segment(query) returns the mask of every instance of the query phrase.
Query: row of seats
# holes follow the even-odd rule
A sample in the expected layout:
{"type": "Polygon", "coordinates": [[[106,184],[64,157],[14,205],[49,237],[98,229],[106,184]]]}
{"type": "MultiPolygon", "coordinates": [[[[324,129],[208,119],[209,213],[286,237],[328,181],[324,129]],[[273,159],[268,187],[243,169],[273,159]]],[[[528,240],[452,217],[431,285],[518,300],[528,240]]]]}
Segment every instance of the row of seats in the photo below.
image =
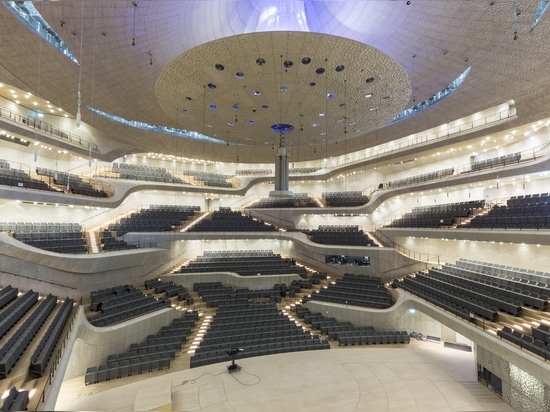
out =
{"type": "Polygon", "coordinates": [[[372,243],[368,236],[365,235],[364,232],[356,227],[346,230],[335,229],[330,227],[319,226],[319,229],[306,232],[310,237],[311,242],[328,245],[360,246],[372,246],[372,243]]]}
{"type": "Polygon", "coordinates": [[[186,287],[176,284],[172,281],[163,281],[159,279],[151,279],[145,281],[145,289],[153,289],[157,294],[164,293],[167,298],[170,298],[174,296],[178,296],[178,301],[185,301],[187,305],[191,305],[194,303],[194,299],[189,293],[186,287]]]}
{"type": "Polygon", "coordinates": [[[46,222],[35,223],[31,222],[0,222],[0,231],[24,232],[37,233],[62,233],[66,232],[71,233],[78,232],[82,232],[83,230],[82,226],[78,223],[68,223],[46,222]]]}
{"type": "Polygon", "coordinates": [[[550,290],[550,273],[546,272],[497,264],[489,262],[483,262],[464,258],[460,258],[456,263],[457,266],[466,268],[495,277],[496,279],[500,278],[514,281],[532,286],[537,286],[545,289],[550,290]]]}
{"type": "Polygon", "coordinates": [[[253,203],[251,206],[247,206],[247,208],[290,208],[313,207],[319,206],[306,194],[295,193],[293,197],[285,198],[263,198],[258,202],[253,203]]]}
{"type": "Polygon", "coordinates": [[[547,310],[549,295],[545,293],[532,292],[523,288],[515,287],[515,282],[511,286],[502,282],[495,282],[489,275],[489,279],[484,278],[485,275],[480,274],[470,270],[446,264],[439,272],[446,272],[449,276],[454,276],[463,280],[468,283],[471,287],[488,292],[502,295],[507,298],[521,301],[523,305],[527,305],[540,310],[547,310]]]}
{"type": "Polygon", "coordinates": [[[2,308],[12,301],[13,300],[18,296],[18,290],[17,288],[13,288],[11,285],[7,285],[7,286],[1,289],[0,292],[0,308],[2,308]]]}
{"type": "Polygon", "coordinates": [[[186,266],[180,267],[176,272],[183,273],[229,272],[235,272],[242,276],[271,275],[292,274],[296,274],[304,278],[307,276],[307,270],[301,266],[297,266],[295,260],[288,258],[283,258],[274,254],[262,256],[249,256],[245,254],[240,254],[234,253],[233,257],[212,258],[204,255],[202,260],[199,256],[196,260],[188,262],[186,266]]]}
{"type": "Polygon", "coordinates": [[[533,229],[537,230],[550,228],[550,214],[547,216],[523,216],[509,217],[501,216],[495,217],[489,214],[477,217],[468,223],[460,226],[460,228],[485,229],[533,229]]]}
{"type": "Polygon", "coordinates": [[[538,327],[532,329],[532,334],[533,338],[538,339],[548,344],[550,343],[550,327],[547,325],[541,323],[538,327]]]}
{"type": "Polygon", "coordinates": [[[431,289],[428,290],[415,282],[411,282],[410,278],[406,278],[402,281],[398,281],[396,280],[392,282],[392,288],[401,288],[457,316],[463,319],[469,320],[471,311],[466,307],[462,306],[462,302],[451,301],[448,295],[443,295],[431,289]]]}
{"type": "Polygon", "coordinates": [[[500,330],[497,331],[497,335],[504,339],[516,344],[522,348],[527,350],[542,357],[546,360],[550,359],[550,345],[541,340],[535,338],[526,334],[522,334],[521,332],[517,331],[505,326],[500,330]]]}
{"type": "Polygon", "coordinates": [[[289,171],[290,174],[302,174],[313,173],[318,171],[322,169],[321,167],[296,167],[294,168],[290,168],[289,171]]]}
{"type": "Polygon", "coordinates": [[[166,183],[175,183],[179,184],[183,183],[182,179],[175,177],[164,168],[140,165],[119,163],[112,163],[111,172],[119,174],[119,177],[123,179],[138,180],[150,181],[166,183]]]}
{"type": "Polygon", "coordinates": [[[38,346],[35,350],[31,358],[30,369],[31,374],[35,377],[39,377],[43,376],[50,358],[71,315],[74,303],[74,300],[66,298],[61,307],[42,338],[38,346]]]}
{"type": "Polygon", "coordinates": [[[360,327],[355,326],[349,321],[344,322],[336,320],[335,318],[327,318],[320,313],[312,313],[308,308],[298,304],[295,308],[297,316],[305,322],[310,324],[313,329],[318,330],[324,335],[328,335],[330,340],[338,340],[340,346],[345,345],[378,344],[403,343],[409,343],[410,339],[409,334],[405,331],[375,331],[372,326],[360,327]]]}
{"type": "Polygon", "coordinates": [[[99,304],[104,301],[107,301],[113,298],[121,296],[137,290],[135,286],[128,284],[119,285],[104,289],[95,290],[90,292],[91,305],[90,309],[93,311],[99,310],[99,308],[92,305],[99,304]]]}
{"type": "Polygon", "coordinates": [[[241,170],[236,170],[235,175],[270,175],[274,172],[270,169],[239,169],[241,170]]]}
{"type": "Polygon", "coordinates": [[[39,175],[53,178],[55,184],[65,186],[74,194],[82,194],[88,196],[105,198],[108,194],[99,187],[95,188],[92,184],[84,180],[79,176],[75,174],[67,173],[49,169],[37,167],[35,172],[39,175]]]}
{"type": "Polygon", "coordinates": [[[105,311],[99,315],[87,318],[92,325],[99,327],[108,326],[118,323],[155,311],[171,307],[170,299],[166,298],[156,299],[151,295],[144,295],[138,298],[112,307],[107,311],[105,311]]]}
{"type": "Polygon", "coordinates": [[[8,341],[0,349],[0,379],[6,378],[14,365],[49,316],[53,311],[57,302],[57,297],[50,294],[43,300],[39,306],[12,335],[8,341]]]}
{"type": "Polygon", "coordinates": [[[497,205],[492,208],[489,212],[489,217],[515,217],[546,216],[550,215],[550,204],[535,204],[533,205],[497,205]]]}
{"type": "MultiPolygon", "coordinates": [[[[50,189],[49,185],[41,180],[31,178],[29,174],[23,170],[7,168],[0,168],[0,185],[11,186],[22,188],[26,188],[38,190],[45,190],[49,191],[50,189]]],[[[6,163],[7,167],[10,165],[6,163]]]]}
{"type": "Polygon", "coordinates": [[[458,294],[467,296],[478,301],[486,303],[496,307],[497,309],[515,316],[519,316],[523,305],[521,301],[506,297],[500,294],[479,288],[462,279],[449,276],[444,272],[433,269],[431,269],[428,274],[417,273],[416,279],[423,280],[432,285],[438,285],[442,287],[455,292],[458,294]]]}
{"type": "Polygon", "coordinates": [[[244,301],[235,305],[220,305],[199,347],[191,358],[191,368],[226,360],[229,352],[232,348],[240,348],[239,357],[245,357],[258,356],[295,351],[322,349],[330,348],[328,342],[322,342],[319,338],[307,333],[279,311],[275,304],[258,304],[244,301]]]}
{"type": "Polygon", "coordinates": [[[100,241],[100,245],[103,251],[116,251],[134,249],[138,248],[138,246],[134,244],[127,243],[126,241],[117,239],[110,230],[106,229],[101,233],[100,241]]]}
{"type": "Polygon", "coordinates": [[[514,153],[493,158],[476,161],[471,166],[472,171],[478,171],[483,169],[496,167],[500,167],[512,164],[517,164],[521,159],[521,153],[517,152],[519,153],[514,153]]]}
{"type": "Polygon", "coordinates": [[[550,205],[550,193],[542,193],[540,194],[532,194],[513,196],[507,200],[507,205],[511,207],[516,206],[535,206],[550,205]]]}
{"type": "Polygon", "coordinates": [[[189,232],[236,232],[259,231],[278,231],[274,226],[266,224],[264,221],[255,219],[250,216],[246,216],[236,211],[232,211],[228,208],[220,208],[220,210],[212,213],[208,219],[203,219],[197,224],[193,226],[189,229],[189,232]]]}
{"type": "Polygon", "coordinates": [[[88,367],[85,374],[85,385],[152,372],[169,368],[171,360],[175,358],[176,352],[179,351],[194,327],[199,317],[198,311],[188,311],[180,318],[174,319],[170,325],[163,326],[157,334],[148,336],[143,342],[131,344],[127,352],[109,355],[105,364],[88,367]]]}
{"type": "Polygon", "coordinates": [[[321,194],[327,207],[351,207],[360,206],[368,203],[368,197],[359,191],[347,191],[343,192],[325,192],[321,194]]]}
{"type": "Polygon", "coordinates": [[[39,294],[29,289],[23,296],[18,299],[12,304],[4,311],[0,315],[0,337],[3,337],[7,331],[11,329],[15,324],[38,300],[39,294]]]}
{"type": "Polygon", "coordinates": [[[280,254],[274,254],[272,250],[265,249],[267,250],[238,250],[204,251],[202,257],[205,258],[243,257],[255,257],[276,256],[280,257],[280,254]]]}
{"type": "Polygon", "coordinates": [[[166,353],[154,353],[156,354],[146,355],[119,362],[112,362],[111,366],[104,364],[97,367],[96,366],[88,367],[85,373],[85,385],[103,382],[114,379],[127,377],[170,368],[170,355],[166,353]]]}
{"type": "Polygon", "coordinates": [[[11,387],[6,396],[3,400],[2,406],[0,407],[0,411],[4,411],[8,412],[15,411],[26,411],[30,400],[28,391],[18,391],[15,387],[11,387]]]}
{"type": "Polygon", "coordinates": [[[83,254],[88,252],[88,247],[85,240],[80,233],[80,237],[49,239],[33,239],[21,238],[20,234],[15,233],[15,238],[30,246],[38,248],[47,251],[66,254],[83,254]]]}
{"type": "Polygon", "coordinates": [[[428,173],[390,181],[387,184],[388,187],[396,187],[414,184],[435,180],[451,176],[454,174],[454,168],[448,168],[446,169],[440,170],[433,172],[428,173]]]}
{"type": "Polygon", "coordinates": [[[221,187],[230,188],[234,185],[226,180],[232,177],[231,176],[208,172],[196,171],[191,171],[187,170],[183,171],[183,175],[192,176],[195,180],[203,182],[205,186],[221,187]]]}
{"type": "Polygon", "coordinates": [[[405,277],[402,281],[394,281],[391,285],[395,288],[402,288],[415,294],[431,302],[448,310],[465,319],[469,319],[470,313],[474,313],[490,321],[496,321],[498,317],[498,309],[494,306],[479,301],[463,294],[458,295],[448,289],[435,286],[422,281],[422,279],[413,278],[409,277],[405,277]]]}
{"type": "MultiPolygon", "coordinates": [[[[498,275],[488,268],[480,269],[480,265],[467,262],[460,258],[455,265],[447,263],[443,266],[460,273],[461,272],[468,276],[488,281],[500,286],[516,288],[527,294],[536,293],[544,295],[550,295],[550,284],[536,280],[530,280],[526,278],[528,272],[516,272],[503,269],[498,275]]],[[[544,276],[543,272],[530,271],[535,277],[537,272],[540,276],[544,276]]]]}
{"type": "Polygon", "coordinates": [[[452,226],[459,223],[460,218],[465,218],[470,217],[475,210],[483,208],[484,201],[470,201],[457,203],[417,207],[406,213],[401,217],[392,221],[387,227],[401,228],[402,227],[445,227],[452,226]]]}
{"type": "Polygon", "coordinates": [[[245,303],[251,300],[266,300],[272,302],[280,302],[281,299],[280,288],[275,286],[270,289],[262,289],[256,290],[242,289],[234,290],[230,287],[221,285],[221,283],[205,283],[207,284],[197,283],[193,286],[199,295],[206,303],[208,307],[219,307],[231,303],[240,302],[245,303]]]}
{"type": "Polygon", "coordinates": [[[120,219],[118,223],[109,224],[108,230],[112,232],[116,232],[116,236],[119,237],[130,232],[158,232],[171,231],[195,214],[195,212],[200,211],[200,207],[196,206],[185,206],[187,207],[175,208],[169,207],[165,208],[161,207],[152,207],[148,209],[142,209],[136,213],[132,213],[129,217],[120,219]]]}
{"type": "Polygon", "coordinates": [[[386,309],[392,305],[392,300],[380,278],[366,275],[355,275],[347,272],[342,278],[337,280],[308,297],[303,298],[302,304],[310,300],[328,302],[379,309],[386,309]]]}

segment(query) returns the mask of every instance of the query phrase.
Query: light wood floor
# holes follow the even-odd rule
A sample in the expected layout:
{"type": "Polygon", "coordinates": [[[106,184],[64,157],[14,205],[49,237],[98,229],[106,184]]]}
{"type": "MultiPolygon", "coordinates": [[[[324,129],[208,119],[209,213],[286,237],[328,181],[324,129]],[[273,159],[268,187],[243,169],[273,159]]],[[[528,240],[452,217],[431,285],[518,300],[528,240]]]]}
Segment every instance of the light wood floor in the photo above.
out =
{"type": "Polygon", "coordinates": [[[372,347],[356,347],[273,355],[238,360],[243,370],[229,374],[226,368],[230,361],[198,368],[181,370],[175,364],[170,370],[93,385],[85,386],[83,375],[63,383],[55,409],[66,411],[86,410],[91,411],[217,411],[266,411],[423,411],[513,411],[499,397],[477,381],[475,361],[472,353],[443,348],[438,343],[418,342],[413,340],[410,345],[399,345],[372,347]]]}

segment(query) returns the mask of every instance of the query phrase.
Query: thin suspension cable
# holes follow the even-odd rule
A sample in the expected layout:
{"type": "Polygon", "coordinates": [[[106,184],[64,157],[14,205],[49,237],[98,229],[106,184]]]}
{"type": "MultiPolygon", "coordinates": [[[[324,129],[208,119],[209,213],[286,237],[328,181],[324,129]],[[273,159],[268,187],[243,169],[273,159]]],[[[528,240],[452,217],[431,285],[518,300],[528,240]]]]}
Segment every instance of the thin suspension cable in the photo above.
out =
{"type": "Polygon", "coordinates": [[[514,32],[513,39],[516,40],[518,39],[517,24],[517,9],[516,0],[513,1],[514,5],[514,32]]]}
{"type": "Polygon", "coordinates": [[[78,128],[81,123],[81,81],[82,77],[83,55],[83,29],[84,25],[83,21],[84,17],[84,1],[82,1],[81,23],[80,40],[80,63],[79,72],[78,89],[77,96],[78,100],[77,104],[76,125],[78,128]]]}

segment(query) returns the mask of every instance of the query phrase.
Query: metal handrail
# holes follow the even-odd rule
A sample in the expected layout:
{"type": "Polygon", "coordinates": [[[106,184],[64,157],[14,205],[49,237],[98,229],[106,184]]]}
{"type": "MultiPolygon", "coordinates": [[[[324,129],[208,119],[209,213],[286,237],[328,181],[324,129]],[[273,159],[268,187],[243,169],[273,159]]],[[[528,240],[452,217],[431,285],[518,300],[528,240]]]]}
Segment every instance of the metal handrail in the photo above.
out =
{"type": "Polygon", "coordinates": [[[54,137],[59,138],[89,149],[92,150],[97,151],[97,144],[88,141],[83,139],[79,136],[53,126],[51,124],[33,116],[23,116],[7,108],[0,106],[0,117],[8,119],[20,124],[24,125],[30,129],[37,130],[54,137]]]}

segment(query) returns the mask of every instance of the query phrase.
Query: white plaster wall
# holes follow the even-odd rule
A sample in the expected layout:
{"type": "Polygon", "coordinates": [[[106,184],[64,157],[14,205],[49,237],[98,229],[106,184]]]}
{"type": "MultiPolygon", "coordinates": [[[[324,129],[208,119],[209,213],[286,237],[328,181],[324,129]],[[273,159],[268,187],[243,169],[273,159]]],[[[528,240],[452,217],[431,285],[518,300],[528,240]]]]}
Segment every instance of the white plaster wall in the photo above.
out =
{"type": "MultiPolygon", "coordinates": [[[[439,255],[441,263],[447,262],[452,263],[456,262],[460,258],[464,258],[516,267],[549,272],[550,264],[550,246],[524,243],[509,243],[511,242],[454,240],[449,238],[441,239],[414,237],[397,237],[396,242],[405,247],[421,253],[435,253],[439,255]]],[[[512,234],[508,240],[513,240],[512,234]]]]}

